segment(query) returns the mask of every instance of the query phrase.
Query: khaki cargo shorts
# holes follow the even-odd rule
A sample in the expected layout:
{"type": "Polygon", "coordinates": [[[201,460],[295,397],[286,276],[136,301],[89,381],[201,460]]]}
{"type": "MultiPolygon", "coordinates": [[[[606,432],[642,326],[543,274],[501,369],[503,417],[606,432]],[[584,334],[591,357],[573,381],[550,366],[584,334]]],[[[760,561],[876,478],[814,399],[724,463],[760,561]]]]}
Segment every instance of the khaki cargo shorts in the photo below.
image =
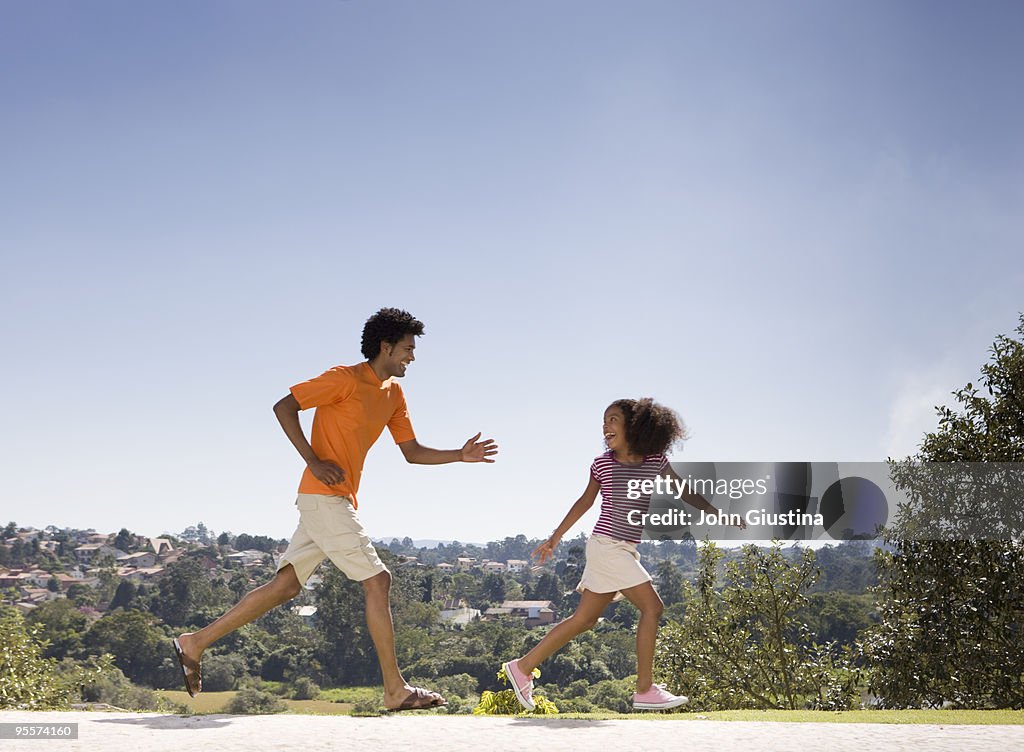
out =
{"type": "Polygon", "coordinates": [[[278,571],[289,564],[293,566],[300,585],[304,583],[327,557],[351,580],[362,581],[387,570],[365,532],[348,497],[299,493],[296,502],[300,515],[300,521],[278,565],[278,571]]]}

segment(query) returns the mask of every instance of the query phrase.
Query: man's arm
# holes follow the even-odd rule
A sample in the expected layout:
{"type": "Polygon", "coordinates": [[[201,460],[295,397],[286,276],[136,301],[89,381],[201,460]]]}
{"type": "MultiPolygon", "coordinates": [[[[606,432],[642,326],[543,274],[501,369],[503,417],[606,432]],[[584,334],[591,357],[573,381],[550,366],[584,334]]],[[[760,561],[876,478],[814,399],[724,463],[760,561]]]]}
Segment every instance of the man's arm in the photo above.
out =
{"type": "Polygon", "coordinates": [[[461,449],[441,450],[430,448],[422,445],[415,439],[400,443],[399,446],[407,462],[414,464],[425,464],[429,465],[444,464],[455,462],[482,462],[491,463],[495,462],[490,457],[498,452],[498,448],[493,439],[480,441],[481,432],[467,441],[461,449]]]}
{"type": "Polygon", "coordinates": [[[298,417],[301,407],[293,395],[289,393],[274,405],[273,410],[286,435],[317,479],[328,486],[339,484],[345,479],[345,471],[332,462],[322,461],[318,458],[304,434],[298,417]]]}

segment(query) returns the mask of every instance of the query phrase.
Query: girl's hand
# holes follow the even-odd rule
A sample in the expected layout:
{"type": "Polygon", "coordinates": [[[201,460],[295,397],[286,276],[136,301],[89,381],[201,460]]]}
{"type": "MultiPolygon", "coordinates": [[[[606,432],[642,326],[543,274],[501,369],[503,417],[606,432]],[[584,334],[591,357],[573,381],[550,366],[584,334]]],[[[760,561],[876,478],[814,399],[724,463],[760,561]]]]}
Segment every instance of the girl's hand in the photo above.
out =
{"type": "Polygon", "coordinates": [[[559,540],[552,536],[537,547],[535,549],[532,554],[532,557],[538,559],[539,564],[542,564],[553,556],[553,553],[558,544],[559,540]]]}

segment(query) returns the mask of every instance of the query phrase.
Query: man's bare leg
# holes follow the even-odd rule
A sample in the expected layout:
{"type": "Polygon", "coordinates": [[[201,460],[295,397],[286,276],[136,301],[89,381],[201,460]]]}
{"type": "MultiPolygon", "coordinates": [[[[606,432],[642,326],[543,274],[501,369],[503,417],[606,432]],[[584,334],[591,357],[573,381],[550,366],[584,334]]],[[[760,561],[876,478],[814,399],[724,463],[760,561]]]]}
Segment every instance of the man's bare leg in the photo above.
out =
{"type": "Polygon", "coordinates": [[[186,657],[199,662],[204,651],[217,640],[244,625],[249,623],[273,608],[284,603],[298,595],[301,589],[293,566],[289,564],[277,572],[273,580],[249,592],[232,608],[212,623],[196,632],[183,634],[178,637],[179,643],[186,657]]]}
{"type": "MultiPolygon", "coordinates": [[[[413,689],[404,679],[398,666],[395,648],[394,629],[390,603],[390,593],[391,577],[390,572],[384,571],[362,582],[364,590],[367,625],[377,653],[382,673],[384,688],[384,704],[386,708],[395,709],[409,696],[413,689]]],[[[438,693],[432,693],[437,696],[439,702],[444,700],[438,693]]]]}

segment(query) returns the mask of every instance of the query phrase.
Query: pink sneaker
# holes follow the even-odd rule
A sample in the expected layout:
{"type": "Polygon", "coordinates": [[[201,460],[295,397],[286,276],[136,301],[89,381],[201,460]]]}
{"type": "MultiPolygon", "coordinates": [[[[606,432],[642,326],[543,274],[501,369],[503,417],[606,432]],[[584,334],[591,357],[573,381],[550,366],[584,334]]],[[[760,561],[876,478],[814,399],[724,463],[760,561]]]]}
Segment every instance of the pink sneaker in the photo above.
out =
{"type": "Polygon", "coordinates": [[[517,661],[511,661],[503,664],[503,668],[517,699],[524,708],[531,711],[536,707],[532,697],[533,683],[532,676],[528,676],[519,670],[517,661]]]}
{"type": "Polygon", "coordinates": [[[665,684],[654,684],[646,692],[633,694],[633,708],[643,710],[657,710],[674,708],[688,703],[689,699],[685,696],[676,696],[668,692],[665,684]]]}

